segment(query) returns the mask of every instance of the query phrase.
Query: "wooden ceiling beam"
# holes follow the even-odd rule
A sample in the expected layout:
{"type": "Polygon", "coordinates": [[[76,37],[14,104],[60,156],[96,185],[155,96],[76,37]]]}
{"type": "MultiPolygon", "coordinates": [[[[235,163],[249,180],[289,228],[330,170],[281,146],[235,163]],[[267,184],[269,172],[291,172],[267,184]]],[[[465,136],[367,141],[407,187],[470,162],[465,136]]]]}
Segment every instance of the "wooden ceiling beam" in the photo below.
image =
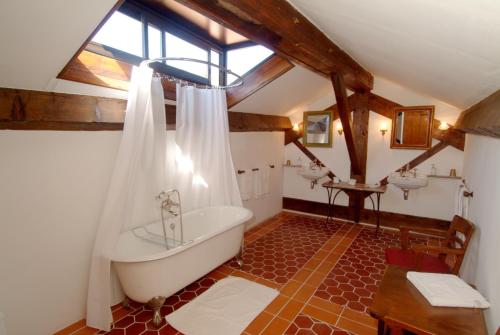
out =
{"type": "Polygon", "coordinates": [[[347,148],[351,164],[351,173],[358,175],[362,173],[356,146],[351,125],[351,112],[352,110],[350,106],[344,81],[342,76],[333,72],[331,75],[331,79],[337,103],[337,108],[342,125],[347,148]]]}
{"type": "Polygon", "coordinates": [[[176,1],[193,9],[213,20],[248,38],[268,47],[287,58],[329,78],[332,72],[342,74],[347,87],[354,91],[370,91],[373,87],[373,76],[315,26],[288,2],[284,0],[268,0],[264,1],[246,0],[176,0],[176,1]]]}
{"type": "Polygon", "coordinates": [[[455,128],[459,129],[467,133],[488,136],[498,138],[500,138],[500,89],[494,93],[462,112],[459,117],[456,123],[455,128]]]}
{"type": "MultiPolygon", "coordinates": [[[[122,130],[127,100],[70,94],[0,88],[0,129],[29,130],[122,130]]],[[[235,112],[227,112],[230,132],[261,131],[288,131],[292,126],[288,117],[235,112]]],[[[165,105],[166,119],[166,130],[174,130],[176,122],[176,111],[174,105],[165,105]]]]}

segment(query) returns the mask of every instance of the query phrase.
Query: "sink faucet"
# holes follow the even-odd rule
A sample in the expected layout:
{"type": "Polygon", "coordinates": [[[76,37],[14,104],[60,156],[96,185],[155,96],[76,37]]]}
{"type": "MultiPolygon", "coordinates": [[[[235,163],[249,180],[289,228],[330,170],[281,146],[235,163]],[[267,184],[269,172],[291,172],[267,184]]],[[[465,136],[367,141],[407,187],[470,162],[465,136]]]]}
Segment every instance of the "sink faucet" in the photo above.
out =
{"type": "Polygon", "coordinates": [[[312,160],[309,164],[309,168],[312,170],[315,170],[317,168],[321,168],[321,166],[318,160],[317,159],[313,161],[312,160]]]}

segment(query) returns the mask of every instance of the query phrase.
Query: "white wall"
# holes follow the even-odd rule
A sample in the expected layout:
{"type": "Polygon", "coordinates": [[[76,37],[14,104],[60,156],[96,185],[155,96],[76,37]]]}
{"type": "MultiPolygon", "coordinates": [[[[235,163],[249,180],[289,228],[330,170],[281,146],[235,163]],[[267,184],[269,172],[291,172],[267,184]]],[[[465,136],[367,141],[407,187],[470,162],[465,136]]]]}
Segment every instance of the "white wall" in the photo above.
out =
{"type": "MultiPolygon", "coordinates": [[[[429,178],[429,185],[424,188],[410,191],[409,200],[405,201],[401,190],[391,185],[381,199],[381,209],[385,211],[450,220],[454,210],[454,194],[459,180],[429,178]]],[[[366,183],[375,183],[390,173],[424,152],[423,150],[414,150],[390,149],[391,127],[390,119],[384,117],[374,112],[370,112],[368,139],[367,174],[366,183]],[[389,124],[389,130],[383,137],[378,129],[382,120],[389,124]]],[[[423,96],[382,78],[376,77],[374,93],[404,105],[436,105],[435,117],[453,125],[461,110],[430,97],[423,96]]],[[[343,180],[349,179],[350,162],[344,136],[337,133],[334,126],[333,148],[309,148],[324,164],[343,180]]],[[[297,169],[285,168],[284,177],[284,196],[289,197],[321,202],[327,202],[327,196],[324,188],[316,186],[314,190],[310,190],[310,183],[297,173],[297,169]]],[[[448,174],[451,168],[456,168],[458,176],[462,173],[463,152],[452,147],[448,147],[418,166],[417,170],[427,175],[430,171],[431,164],[435,164],[439,174],[448,174]]],[[[314,103],[304,107],[290,116],[294,123],[302,121],[302,112],[308,110],[322,110],[335,102],[333,91],[314,103]]],[[[299,156],[306,164],[310,161],[294,144],[290,144],[285,147],[285,160],[289,159],[294,163],[299,156]]],[[[335,204],[347,205],[347,196],[340,194],[335,204]]],[[[371,209],[371,203],[368,199],[364,206],[371,209]]]]}
{"type": "MultiPolygon", "coordinates": [[[[8,334],[49,334],[84,318],[89,263],[98,221],[122,132],[82,132],[28,131],[0,131],[0,287],[0,311],[5,313],[8,334]]],[[[257,222],[275,214],[281,210],[281,197],[282,183],[280,162],[283,158],[283,134],[275,132],[262,133],[231,133],[230,139],[235,168],[244,169],[270,163],[277,167],[272,176],[271,194],[262,199],[252,200],[243,204],[254,212],[257,222]]]]}
{"type": "Polygon", "coordinates": [[[249,170],[267,165],[274,165],[275,169],[271,169],[270,188],[270,193],[258,199],[250,199],[243,202],[243,206],[253,211],[255,217],[246,228],[249,228],[280,212],[282,208],[283,172],[282,164],[284,157],[284,132],[250,132],[246,133],[230,132],[231,150],[236,170],[249,170]]]}
{"type": "Polygon", "coordinates": [[[490,334],[494,334],[500,324],[500,292],[499,288],[500,278],[500,269],[499,265],[500,251],[499,239],[500,235],[500,205],[500,178],[499,174],[500,168],[500,140],[492,138],[474,135],[467,135],[466,142],[464,164],[464,177],[469,187],[474,193],[474,197],[470,200],[469,219],[477,225],[462,268],[461,275],[467,281],[476,285],[477,289],[490,301],[492,307],[484,312],[490,334]]]}
{"type": "Polygon", "coordinates": [[[120,138],[121,132],[62,132],[0,131],[0,213],[0,263],[2,267],[0,273],[0,311],[6,314],[6,325],[8,334],[47,334],[62,328],[82,318],[84,313],[89,265],[97,224],[120,138]]]}

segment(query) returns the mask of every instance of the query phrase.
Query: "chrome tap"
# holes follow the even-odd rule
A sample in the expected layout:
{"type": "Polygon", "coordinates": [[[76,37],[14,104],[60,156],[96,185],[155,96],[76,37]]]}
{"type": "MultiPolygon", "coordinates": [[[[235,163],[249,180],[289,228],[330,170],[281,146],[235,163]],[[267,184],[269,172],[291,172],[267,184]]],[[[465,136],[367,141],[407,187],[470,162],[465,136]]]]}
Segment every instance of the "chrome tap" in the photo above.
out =
{"type": "Polygon", "coordinates": [[[321,168],[321,165],[317,159],[314,160],[309,163],[309,167],[311,170],[315,170],[317,168],[321,168]]]}
{"type": "Polygon", "coordinates": [[[179,203],[176,202],[171,199],[169,195],[168,195],[166,199],[162,201],[161,207],[171,214],[175,216],[179,215],[180,214],[176,212],[172,209],[174,208],[178,208],[180,206],[179,203]]]}

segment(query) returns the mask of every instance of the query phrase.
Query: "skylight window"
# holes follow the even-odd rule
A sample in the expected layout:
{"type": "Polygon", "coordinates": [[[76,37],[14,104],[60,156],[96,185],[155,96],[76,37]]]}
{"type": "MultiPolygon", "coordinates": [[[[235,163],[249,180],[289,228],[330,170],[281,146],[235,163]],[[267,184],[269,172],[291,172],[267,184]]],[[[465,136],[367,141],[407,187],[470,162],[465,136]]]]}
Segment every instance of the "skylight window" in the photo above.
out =
{"type": "MultiPolygon", "coordinates": [[[[199,47],[167,32],[165,33],[166,49],[166,57],[171,58],[189,58],[208,62],[208,56],[209,52],[199,47]]],[[[166,65],[172,66],[176,68],[196,75],[208,79],[208,65],[194,62],[169,60],[166,65]]]]}
{"type": "MultiPolygon", "coordinates": [[[[227,67],[233,72],[241,76],[247,73],[252,69],[269,57],[274,53],[265,47],[260,45],[252,46],[229,50],[227,52],[227,67]]],[[[236,77],[232,75],[227,75],[227,83],[229,84],[233,83],[236,79],[236,77]]]]}
{"type": "Polygon", "coordinates": [[[151,59],[162,57],[162,37],[161,30],[149,24],[148,27],[148,58],[151,59]]]}
{"type": "Polygon", "coordinates": [[[140,21],[133,18],[118,11],[116,11],[109,19],[91,41],[114,48],[136,56],[143,57],[142,23],[140,21]]]}
{"type": "Polygon", "coordinates": [[[155,70],[186,80],[201,84],[217,86],[234,83],[236,76],[227,76],[219,69],[225,67],[242,77],[273,54],[271,50],[259,45],[255,45],[251,42],[243,42],[231,45],[223,45],[203,37],[167,17],[145,9],[131,2],[125,1],[118,11],[114,12],[94,37],[87,47],[87,50],[133,64],[138,65],[142,59],[153,59],[162,57],[175,58],[187,58],[199,60],[207,63],[200,63],[176,60],[163,61],[155,65],[155,70]]]}

